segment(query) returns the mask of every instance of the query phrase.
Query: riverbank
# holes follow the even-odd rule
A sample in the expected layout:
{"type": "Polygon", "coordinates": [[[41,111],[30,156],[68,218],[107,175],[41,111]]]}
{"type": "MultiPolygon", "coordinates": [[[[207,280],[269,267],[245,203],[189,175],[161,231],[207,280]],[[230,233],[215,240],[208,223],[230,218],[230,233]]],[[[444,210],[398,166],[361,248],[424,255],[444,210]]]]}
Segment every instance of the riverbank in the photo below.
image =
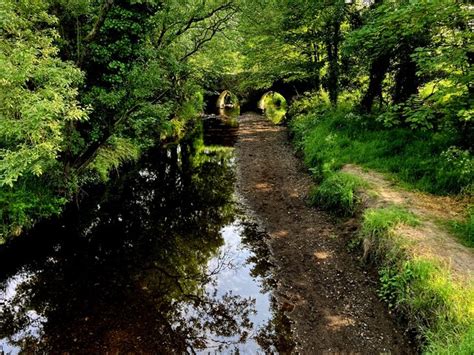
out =
{"type": "Polygon", "coordinates": [[[305,202],[313,183],[302,163],[293,155],[285,128],[274,125],[263,117],[255,114],[246,114],[241,117],[236,148],[238,163],[238,191],[260,220],[270,236],[269,242],[275,266],[275,278],[278,282],[276,297],[292,322],[297,344],[297,350],[303,353],[346,352],[379,353],[383,352],[402,353],[415,353],[414,345],[409,342],[409,336],[397,322],[377,296],[376,277],[366,270],[347,249],[347,243],[357,227],[356,224],[337,225],[330,215],[307,206],[305,202]]]}
{"type": "Polygon", "coordinates": [[[384,128],[372,122],[372,126],[354,113],[342,108],[294,116],[291,125],[294,142],[315,182],[308,199],[311,204],[349,221],[354,220],[360,227],[350,242],[350,248],[361,251],[360,256],[363,262],[376,266],[379,272],[378,294],[396,314],[406,319],[418,338],[422,351],[427,353],[470,354],[474,351],[474,303],[473,272],[474,262],[473,243],[472,170],[469,154],[449,146],[449,140],[443,140],[443,144],[434,144],[440,135],[431,137],[424,132],[400,128],[384,128]]]}

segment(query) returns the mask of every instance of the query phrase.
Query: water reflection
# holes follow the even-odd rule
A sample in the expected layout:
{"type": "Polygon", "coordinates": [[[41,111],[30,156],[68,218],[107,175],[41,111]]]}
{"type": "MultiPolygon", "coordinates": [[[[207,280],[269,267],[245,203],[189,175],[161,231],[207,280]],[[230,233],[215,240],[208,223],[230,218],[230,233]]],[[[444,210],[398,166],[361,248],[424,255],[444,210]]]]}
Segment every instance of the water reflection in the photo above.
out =
{"type": "Polygon", "coordinates": [[[232,147],[235,143],[237,139],[238,123],[237,118],[229,120],[227,119],[223,119],[222,116],[212,115],[208,115],[203,118],[204,135],[203,133],[203,143],[207,146],[221,146],[232,147]]]}
{"type": "Polygon", "coordinates": [[[237,122],[237,120],[240,114],[240,107],[241,106],[237,105],[235,106],[225,107],[219,108],[219,116],[229,122],[229,125],[238,123],[237,122]]]}
{"type": "Polygon", "coordinates": [[[116,352],[184,353],[224,351],[254,352],[288,347],[289,341],[283,345],[278,342],[290,330],[282,327],[269,292],[272,283],[265,246],[254,225],[238,219],[233,195],[234,185],[234,161],[232,148],[220,146],[207,147],[203,143],[201,131],[197,130],[194,137],[179,145],[171,146],[166,150],[156,150],[127,173],[119,176],[109,187],[84,201],[79,212],[64,220],[38,228],[18,242],[24,246],[42,244],[42,248],[18,250],[17,245],[6,245],[0,252],[0,352],[84,352],[93,353],[116,352]],[[21,251],[30,256],[17,258],[21,251]]]}

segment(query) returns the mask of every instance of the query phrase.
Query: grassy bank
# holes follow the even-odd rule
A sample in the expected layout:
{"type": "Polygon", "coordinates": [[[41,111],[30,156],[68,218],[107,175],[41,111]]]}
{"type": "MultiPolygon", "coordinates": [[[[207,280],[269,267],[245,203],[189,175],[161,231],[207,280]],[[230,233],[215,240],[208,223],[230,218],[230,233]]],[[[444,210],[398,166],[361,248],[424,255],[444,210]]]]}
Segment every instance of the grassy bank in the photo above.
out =
{"type": "Polygon", "coordinates": [[[458,193],[472,194],[474,190],[474,159],[468,151],[456,146],[457,137],[450,130],[436,133],[400,127],[386,127],[379,123],[376,116],[364,116],[354,112],[351,104],[341,105],[335,110],[326,104],[314,106],[299,103],[292,110],[293,117],[290,126],[296,146],[303,152],[305,161],[317,179],[321,180],[347,163],[354,163],[389,174],[409,187],[429,192],[441,194],[458,193]]]}
{"type": "Polygon", "coordinates": [[[410,241],[397,231],[397,227],[404,224],[414,226],[420,223],[416,216],[401,207],[392,206],[387,208],[369,209],[364,212],[358,240],[364,247],[366,257],[372,259],[379,267],[380,278],[379,295],[390,307],[410,321],[411,326],[422,336],[423,348],[425,353],[443,354],[471,354],[474,349],[474,288],[471,284],[455,280],[453,275],[447,267],[434,258],[416,256],[412,253],[410,241]]]}
{"type": "MultiPolygon", "coordinates": [[[[356,113],[349,104],[334,109],[327,105],[312,105],[305,101],[295,104],[290,128],[296,147],[302,154],[317,183],[310,196],[311,203],[342,216],[361,214],[361,227],[354,243],[363,249],[363,260],[376,264],[380,274],[379,295],[396,312],[404,317],[420,337],[423,352],[438,354],[470,354],[474,352],[474,287],[471,280],[456,275],[443,259],[431,254],[417,253],[414,241],[405,235],[402,227],[416,228],[427,221],[400,204],[380,204],[363,210],[362,197],[374,193],[369,183],[357,176],[338,170],[346,164],[354,164],[382,172],[408,190],[418,190],[439,194],[459,194],[472,196],[474,183],[474,160],[469,152],[455,146],[456,138],[446,133],[429,133],[411,130],[407,127],[385,127],[377,122],[377,117],[362,116],[356,113]]],[[[472,247],[474,226],[473,209],[470,208],[464,221],[445,221],[445,227],[465,245],[472,247]]]]}

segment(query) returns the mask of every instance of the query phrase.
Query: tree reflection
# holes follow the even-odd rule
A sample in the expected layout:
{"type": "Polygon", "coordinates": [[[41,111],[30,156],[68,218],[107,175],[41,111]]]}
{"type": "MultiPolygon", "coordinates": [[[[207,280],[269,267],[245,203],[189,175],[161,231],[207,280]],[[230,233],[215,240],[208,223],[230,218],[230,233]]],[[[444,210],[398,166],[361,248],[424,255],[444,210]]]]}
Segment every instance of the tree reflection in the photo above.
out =
{"type": "MultiPolygon", "coordinates": [[[[264,291],[270,292],[276,289],[276,282],[273,277],[272,271],[274,267],[270,250],[266,241],[268,237],[267,233],[259,229],[255,223],[247,221],[243,223],[244,229],[242,236],[242,241],[252,252],[249,258],[248,262],[254,265],[252,269],[252,276],[261,280],[261,286],[264,291]]],[[[296,344],[293,339],[290,320],[285,314],[282,308],[273,296],[271,299],[271,307],[272,315],[266,324],[259,329],[256,338],[259,345],[268,353],[277,353],[287,354],[292,353],[296,344]]]]}
{"type": "MultiPolygon", "coordinates": [[[[99,196],[93,196],[83,203],[78,221],[61,221],[50,233],[62,233],[61,240],[50,253],[26,266],[25,275],[10,285],[10,296],[3,295],[0,311],[0,336],[4,343],[31,352],[55,352],[62,351],[86,353],[123,352],[192,352],[211,346],[219,349],[245,340],[253,327],[249,317],[253,311],[253,299],[245,299],[230,293],[220,297],[208,286],[220,269],[233,266],[218,251],[223,242],[220,231],[223,226],[232,222],[234,215],[232,196],[234,179],[231,150],[205,147],[199,135],[181,144],[151,152],[148,157],[129,172],[121,176],[99,196]],[[218,257],[217,267],[209,271],[207,265],[212,257],[218,257]],[[67,228],[59,227],[66,222],[67,228]]],[[[46,238],[33,232],[28,238],[46,238]]],[[[8,288],[5,279],[2,289],[8,288]]]]}

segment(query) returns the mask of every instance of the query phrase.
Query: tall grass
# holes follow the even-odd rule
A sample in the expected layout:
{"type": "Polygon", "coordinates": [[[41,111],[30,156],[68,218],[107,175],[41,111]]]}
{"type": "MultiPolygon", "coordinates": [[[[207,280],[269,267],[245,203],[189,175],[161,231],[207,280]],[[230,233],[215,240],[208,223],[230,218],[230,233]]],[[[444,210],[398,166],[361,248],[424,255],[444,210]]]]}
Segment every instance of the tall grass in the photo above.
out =
{"type": "Polygon", "coordinates": [[[466,219],[463,221],[453,221],[448,224],[451,230],[460,240],[463,244],[469,247],[474,248],[474,206],[470,206],[466,219]]]}

